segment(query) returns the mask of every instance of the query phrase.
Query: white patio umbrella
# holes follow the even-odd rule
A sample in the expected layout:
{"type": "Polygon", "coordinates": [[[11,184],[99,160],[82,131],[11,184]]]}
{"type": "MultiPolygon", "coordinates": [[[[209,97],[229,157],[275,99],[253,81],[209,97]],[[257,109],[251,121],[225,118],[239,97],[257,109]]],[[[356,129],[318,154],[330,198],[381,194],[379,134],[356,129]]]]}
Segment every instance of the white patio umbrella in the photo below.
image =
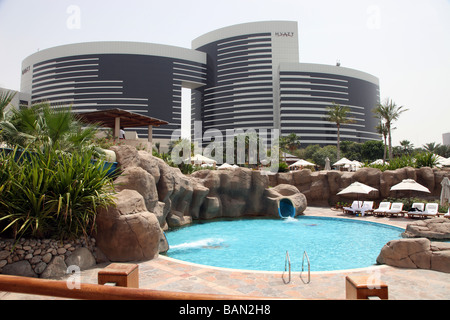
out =
{"type": "MultiPolygon", "coordinates": [[[[383,159],[378,159],[374,161],[370,164],[372,165],[376,165],[377,164],[381,165],[383,164],[383,159]]],[[[384,163],[388,165],[389,163],[386,161],[384,161],[384,163]]]]}
{"type": "Polygon", "coordinates": [[[312,163],[302,159],[301,159],[297,161],[288,167],[303,166],[314,166],[316,165],[312,163]]]}
{"type": "Polygon", "coordinates": [[[353,162],[351,161],[344,157],[345,158],[342,158],[338,161],[333,164],[333,166],[340,166],[348,164],[350,164],[353,162]]]}
{"type": "Polygon", "coordinates": [[[374,188],[359,182],[355,182],[350,185],[339,192],[336,194],[338,195],[354,193],[357,194],[369,194],[369,193],[374,191],[378,191],[378,190],[374,188]]]}
{"type": "Polygon", "coordinates": [[[440,203],[443,206],[450,203],[450,180],[448,177],[444,177],[442,181],[441,182],[442,190],[441,188],[440,203]]]}
{"type": "Polygon", "coordinates": [[[206,157],[200,154],[196,154],[195,156],[191,157],[191,161],[192,161],[196,164],[200,164],[204,163],[207,164],[212,164],[216,163],[216,161],[212,159],[206,157]]]}
{"type": "Polygon", "coordinates": [[[227,163],[225,163],[223,164],[217,168],[218,170],[231,169],[235,169],[235,167],[234,166],[227,163]]]}
{"type": "Polygon", "coordinates": [[[359,204],[359,194],[368,194],[371,192],[379,191],[378,190],[374,188],[359,182],[355,182],[350,185],[339,192],[338,191],[337,195],[350,194],[357,194],[357,200],[359,204]]]}
{"type": "Polygon", "coordinates": [[[445,158],[441,160],[440,163],[442,166],[450,166],[450,158],[445,159],[445,158]]]}
{"type": "Polygon", "coordinates": [[[423,192],[430,193],[429,189],[413,180],[414,179],[404,179],[403,181],[391,187],[390,191],[418,191],[423,192]]]}
{"type": "Polygon", "coordinates": [[[328,171],[331,170],[330,161],[330,160],[327,156],[325,159],[325,167],[324,169],[328,171]]]}

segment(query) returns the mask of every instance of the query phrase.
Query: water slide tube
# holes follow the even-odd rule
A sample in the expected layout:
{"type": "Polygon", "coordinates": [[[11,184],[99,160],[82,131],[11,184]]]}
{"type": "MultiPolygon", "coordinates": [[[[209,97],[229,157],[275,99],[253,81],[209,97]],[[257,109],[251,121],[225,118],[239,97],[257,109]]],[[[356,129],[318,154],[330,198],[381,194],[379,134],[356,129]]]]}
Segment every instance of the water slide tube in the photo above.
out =
{"type": "Polygon", "coordinates": [[[278,201],[278,210],[279,216],[283,219],[289,218],[290,217],[294,218],[296,210],[292,202],[289,198],[283,198],[278,201]]]}

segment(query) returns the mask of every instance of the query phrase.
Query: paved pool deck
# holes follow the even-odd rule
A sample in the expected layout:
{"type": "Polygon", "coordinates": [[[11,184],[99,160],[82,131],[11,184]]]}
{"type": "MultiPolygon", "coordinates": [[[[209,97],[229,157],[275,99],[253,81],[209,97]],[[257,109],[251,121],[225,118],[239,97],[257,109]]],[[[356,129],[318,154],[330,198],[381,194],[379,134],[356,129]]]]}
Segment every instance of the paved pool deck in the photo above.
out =
{"type": "MultiPolygon", "coordinates": [[[[307,272],[302,273],[302,279],[299,272],[292,273],[291,280],[288,284],[283,283],[283,272],[260,272],[208,267],[180,261],[160,255],[158,258],[144,262],[138,262],[140,287],[157,290],[228,295],[242,295],[288,299],[345,299],[345,278],[349,275],[371,275],[387,284],[389,293],[389,300],[450,300],[450,274],[441,272],[417,269],[406,269],[396,268],[384,265],[376,265],[366,268],[328,272],[311,272],[310,282],[306,284],[307,272]]],[[[343,214],[339,211],[328,208],[308,207],[305,212],[306,216],[336,217],[377,222],[404,228],[412,220],[400,217],[394,218],[366,216],[358,217],[343,214]]],[[[35,299],[59,299],[57,298],[0,292],[0,300],[35,299]]],[[[97,284],[97,272],[107,264],[81,272],[81,282],[97,284]]],[[[289,276],[285,275],[286,281],[289,276]]]]}

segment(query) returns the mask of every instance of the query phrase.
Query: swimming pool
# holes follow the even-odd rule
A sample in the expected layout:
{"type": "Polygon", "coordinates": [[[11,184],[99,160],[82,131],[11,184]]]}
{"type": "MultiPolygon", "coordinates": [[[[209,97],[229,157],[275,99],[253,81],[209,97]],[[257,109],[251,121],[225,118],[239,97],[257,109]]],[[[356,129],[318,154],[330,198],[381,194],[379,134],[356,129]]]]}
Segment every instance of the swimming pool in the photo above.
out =
{"type": "Polygon", "coordinates": [[[401,238],[401,233],[403,229],[370,222],[336,218],[301,216],[296,218],[282,219],[247,219],[226,221],[200,222],[190,226],[166,232],[169,248],[166,256],[185,261],[210,266],[237,269],[268,271],[284,271],[286,251],[289,252],[292,272],[301,271],[303,252],[307,252],[310,261],[311,271],[328,271],[368,267],[376,263],[376,259],[381,249],[388,241],[401,238]]]}

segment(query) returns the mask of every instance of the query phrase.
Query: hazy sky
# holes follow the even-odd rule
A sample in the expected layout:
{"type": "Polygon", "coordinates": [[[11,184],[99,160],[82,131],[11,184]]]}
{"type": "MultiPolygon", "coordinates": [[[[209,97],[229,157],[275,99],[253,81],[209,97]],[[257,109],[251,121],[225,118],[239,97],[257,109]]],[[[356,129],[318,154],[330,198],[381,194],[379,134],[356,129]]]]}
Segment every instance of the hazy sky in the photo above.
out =
{"type": "Polygon", "coordinates": [[[189,0],[142,1],[138,0],[117,1],[57,0],[0,0],[0,87],[20,90],[21,61],[36,51],[63,44],[93,41],[137,41],[172,45],[190,48],[193,39],[212,30],[240,23],[269,20],[287,20],[298,21],[299,28],[300,62],[334,64],[339,60],[342,66],[357,69],[377,76],[380,80],[381,99],[392,98],[396,103],[410,109],[394,124],[397,128],[393,134],[393,145],[399,145],[400,140],[409,140],[417,147],[429,142],[442,143],[442,134],[450,131],[450,21],[450,0],[371,0],[318,0],[314,1],[292,0],[189,0]]]}

